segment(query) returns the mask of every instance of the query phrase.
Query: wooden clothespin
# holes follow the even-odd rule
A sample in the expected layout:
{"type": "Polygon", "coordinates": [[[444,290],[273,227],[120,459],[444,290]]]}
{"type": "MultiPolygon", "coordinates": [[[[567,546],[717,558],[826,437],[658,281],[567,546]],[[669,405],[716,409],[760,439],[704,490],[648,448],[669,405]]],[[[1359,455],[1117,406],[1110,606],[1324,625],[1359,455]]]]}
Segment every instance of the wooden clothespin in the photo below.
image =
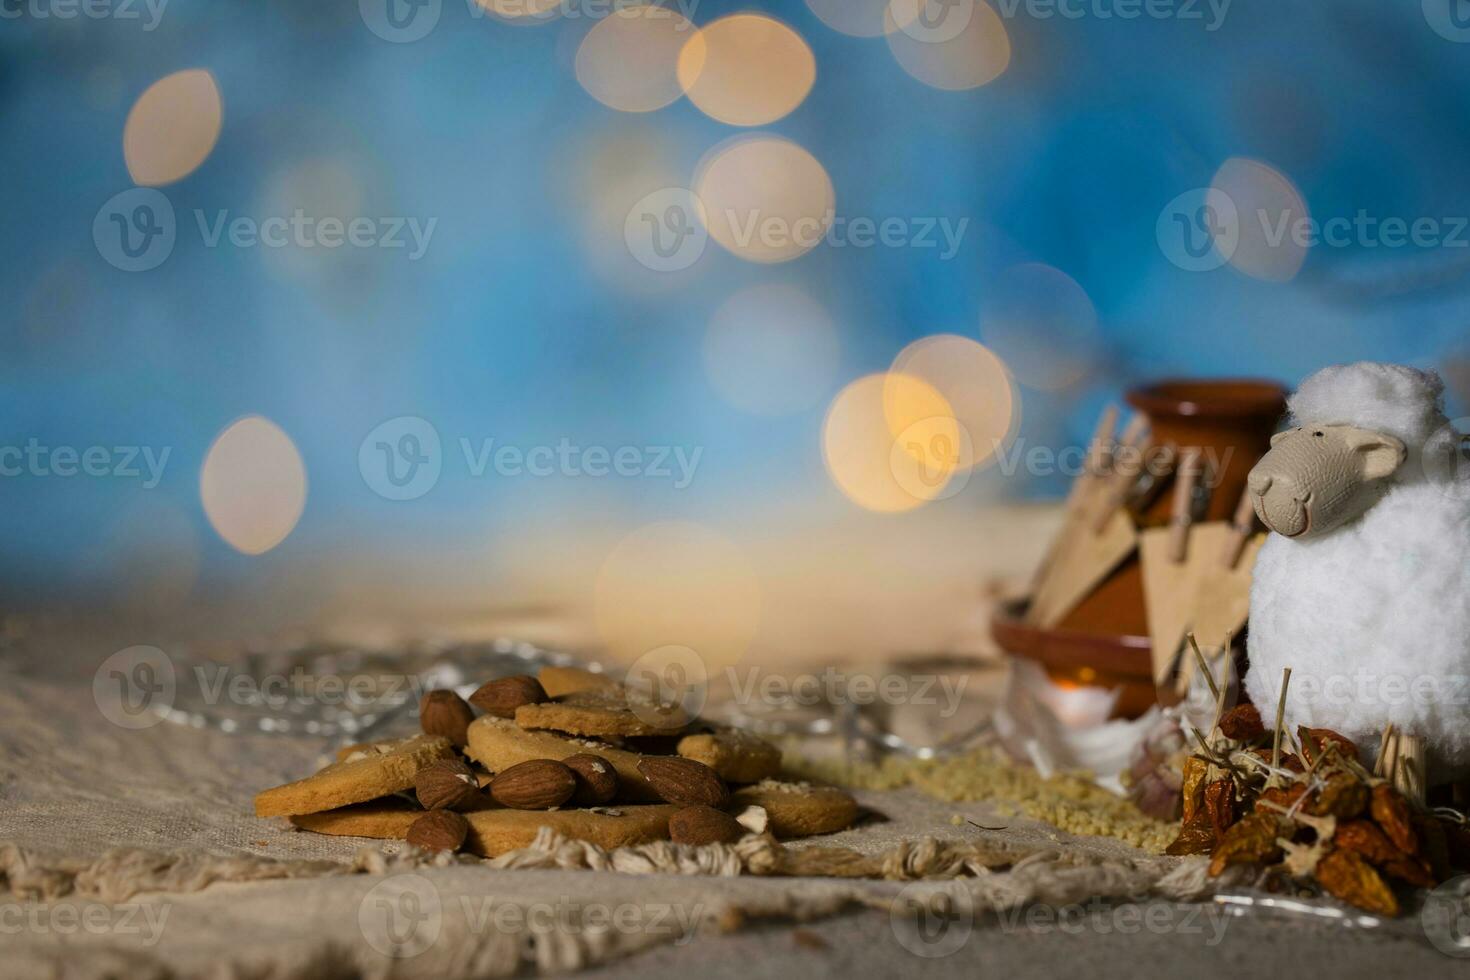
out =
{"type": "MultiPolygon", "coordinates": [[[[1247,488],[1238,502],[1232,520],[1199,525],[1196,530],[1199,545],[1214,556],[1196,581],[1190,616],[1193,632],[1211,642],[1218,637],[1238,635],[1248,620],[1251,581],[1256,555],[1265,539],[1265,534],[1257,531],[1250,492],[1247,488]]],[[[1187,669],[1180,678],[1181,690],[1187,688],[1187,669]]]]}
{"type": "Polygon", "coordinates": [[[1068,549],[1069,541],[1078,532],[1078,526],[1088,511],[1093,493],[1106,472],[1113,454],[1118,412],[1117,407],[1109,404],[1099,418],[1089,443],[1082,471],[1073,482],[1064,506],[1062,523],[1033,575],[1031,593],[1036,594],[1060,555],[1068,549]]]}
{"type": "MultiPolygon", "coordinates": [[[[1138,531],[1122,505],[1136,472],[1126,469],[1120,476],[1118,462],[1125,450],[1136,450],[1148,429],[1147,419],[1140,414],[1131,419],[1115,446],[1104,456],[1098,445],[1102,440],[1095,440],[1084,488],[1075,489],[1075,512],[1065,523],[1034,589],[1026,618],[1029,623],[1053,627],[1135,550],[1138,531]]],[[[1098,427],[1098,436],[1107,435],[1116,424],[1116,415],[1106,415],[1098,427]]]]}
{"type": "Polygon", "coordinates": [[[1111,471],[1105,478],[1103,491],[1098,494],[1098,504],[1091,515],[1091,529],[1094,534],[1100,533],[1106,528],[1114,514],[1122,508],[1142,469],[1142,461],[1151,444],[1148,418],[1139,412],[1128,423],[1112,455],[1111,471]],[[1136,458],[1137,466],[1127,463],[1130,456],[1136,458]]]}
{"type": "Polygon", "coordinates": [[[1191,542],[1195,496],[1202,473],[1201,458],[1197,449],[1181,450],[1179,467],[1176,471],[1169,522],[1165,526],[1144,530],[1140,542],[1141,569],[1153,657],[1155,684],[1164,684],[1174,669],[1189,622],[1195,583],[1202,555],[1191,542]]]}
{"type": "Polygon", "coordinates": [[[1179,564],[1185,560],[1188,548],[1189,530],[1193,523],[1193,512],[1195,492],[1198,486],[1203,469],[1199,450],[1189,449],[1183,453],[1177,474],[1169,526],[1169,558],[1172,563],[1179,564]]]}
{"type": "Polygon", "coordinates": [[[1233,568],[1238,564],[1245,546],[1256,526],[1256,516],[1252,495],[1247,487],[1240,498],[1231,522],[1230,531],[1221,554],[1221,564],[1227,568],[1233,568]]]}

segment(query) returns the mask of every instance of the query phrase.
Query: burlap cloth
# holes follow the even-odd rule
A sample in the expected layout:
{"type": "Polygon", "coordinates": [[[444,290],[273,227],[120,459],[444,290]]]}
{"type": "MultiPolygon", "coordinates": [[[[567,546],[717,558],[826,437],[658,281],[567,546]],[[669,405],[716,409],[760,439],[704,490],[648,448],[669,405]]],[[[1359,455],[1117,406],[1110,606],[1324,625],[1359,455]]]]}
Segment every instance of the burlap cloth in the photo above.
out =
{"type": "Polygon", "coordinates": [[[1021,976],[1076,964],[1061,948],[1078,943],[1074,956],[1126,947],[1130,953],[1088,963],[1091,973],[1135,975],[1142,961],[1160,968],[1238,974],[1244,961],[1267,957],[1366,977],[1387,966],[1443,971],[1457,965],[1420,942],[1273,921],[1225,920],[1217,907],[1190,918],[1173,900],[1206,897],[1198,869],[1143,855],[1111,840],[1072,837],[1035,822],[998,815],[984,803],[946,804],[908,792],[860,794],[877,818],[820,842],[878,855],[919,839],[1050,852],[1024,860],[1017,868],[968,876],[964,886],[875,880],[627,874],[572,870],[510,870],[473,863],[421,867],[397,845],[328,838],[250,815],[253,792],[309,771],[321,757],[322,740],[224,734],[166,724],[128,732],[101,718],[91,697],[92,672],[109,649],[92,656],[6,658],[0,674],[0,972],[7,976],[164,977],[500,976],[525,971],[561,971],[630,960],[639,975],[748,975],[753,972],[883,975],[919,969],[969,975],[996,967],[1021,976]],[[1091,925],[1068,929],[1057,919],[1008,918],[1006,910],[1065,907],[1096,894],[1110,895],[1111,904],[1090,908],[1091,925]],[[895,912],[894,898],[955,910],[964,933],[914,930],[923,923],[895,912]],[[1116,929],[1119,910],[1133,895],[1167,912],[1158,928],[1116,929]],[[1001,831],[954,823],[957,814],[1001,831]]]}

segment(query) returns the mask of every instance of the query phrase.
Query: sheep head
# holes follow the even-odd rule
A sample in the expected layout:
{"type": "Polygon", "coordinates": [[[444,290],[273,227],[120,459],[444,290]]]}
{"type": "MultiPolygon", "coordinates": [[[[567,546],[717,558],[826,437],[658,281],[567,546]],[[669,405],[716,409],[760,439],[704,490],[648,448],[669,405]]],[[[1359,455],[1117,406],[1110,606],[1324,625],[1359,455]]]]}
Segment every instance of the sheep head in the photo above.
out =
{"type": "Polygon", "coordinates": [[[1408,453],[1405,444],[1395,436],[1342,424],[1300,426],[1277,434],[1271,441],[1271,448],[1249,473],[1248,485],[1255,512],[1268,528],[1288,538],[1302,539],[1320,535],[1355,519],[1374,505],[1388,489],[1389,480],[1403,464],[1408,453]]]}

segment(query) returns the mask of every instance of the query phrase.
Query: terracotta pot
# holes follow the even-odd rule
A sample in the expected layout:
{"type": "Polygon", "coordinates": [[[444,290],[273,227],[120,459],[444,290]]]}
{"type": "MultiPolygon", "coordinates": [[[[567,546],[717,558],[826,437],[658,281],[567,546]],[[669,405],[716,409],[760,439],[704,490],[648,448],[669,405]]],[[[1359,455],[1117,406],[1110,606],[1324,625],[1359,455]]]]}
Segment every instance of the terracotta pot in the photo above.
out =
{"type": "MultiPolygon", "coordinates": [[[[1040,661],[1056,681],[1124,687],[1118,710],[1123,716],[1137,715],[1155,701],[1141,571],[1136,556],[1123,563],[1052,630],[1026,626],[1007,613],[996,617],[991,632],[1005,650],[1040,661]]],[[[1285,409],[1285,388],[1272,382],[1240,379],[1168,379],[1130,390],[1126,401],[1151,419],[1153,445],[1200,449],[1217,467],[1207,520],[1229,520],[1243,492],[1249,471],[1264,453],[1285,409]]],[[[1142,516],[1145,525],[1167,522],[1170,494],[1163,492],[1142,516]]]]}
{"type": "Polygon", "coordinates": [[[1042,664],[1053,681],[1065,685],[1094,686],[1107,689],[1122,688],[1115,712],[1124,717],[1137,717],[1157,701],[1151,674],[1150,641],[1146,631],[1141,635],[1106,635],[1061,627],[1048,629],[1023,622],[1025,602],[1003,606],[992,619],[991,632],[997,643],[1009,653],[1035,660],[1042,664]]]}
{"type": "MultiPolygon", "coordinates": [[[[1125,397],[1130,405],[1150,417],[1154,444],[1202,449],[1207,459],[1221,464],[1215,475],[1217,483],[1210,500],[1207,520],[1229,520],[1245,488],[1249,471],[1265,452],[1285,410],[1285,389],[1271,382],[1232,379],[1212,380],[1171,379],[1131,389],[1125,397]]],[[[1160,496],[1148,515],[1161,523],[1167,520],[1169,504],[1167,496],[1160,496]]]]}
{"type": "MultiPolygon", "coordinates": [[[[1129,390],[1127,402],[1150,418],[1154,444],[1198,449],[1219,466],[1206,520],[1228,520],[1233,514],[1251,468],[1267,449],[1285,408],[1285,389],[1271,382],[1234,379],[1169,379],[1129,390]]],[[[1079,604],[1061,623],[1064,628],[1092,633],[1148,636],[1140,567],[1136,558],[1123,563],[1101,586],[1079,604]]],[[[1166,523],[1171,495],[1162,493],[1144,516],[1147,524],[1166,523]]]]}

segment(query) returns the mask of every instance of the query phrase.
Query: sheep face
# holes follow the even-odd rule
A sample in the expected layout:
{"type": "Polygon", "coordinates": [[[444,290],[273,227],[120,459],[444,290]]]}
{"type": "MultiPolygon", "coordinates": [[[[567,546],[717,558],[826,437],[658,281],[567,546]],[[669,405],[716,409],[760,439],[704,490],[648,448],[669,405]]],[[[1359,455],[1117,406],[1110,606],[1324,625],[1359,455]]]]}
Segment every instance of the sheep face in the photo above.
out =
{"type": "Polygon", "coordinates": [[[1270,450],[1249,473],[1248,485],[1256,514],[1268,528],[1288,538],[1302,539],[1321,535],[1358,517],[1375,504],[1388,489],[1388,480],[1404,462],[1407,448],[1400,440],[1385,434],[1345,425],[1311,425],[1288,430],[1273,437],[1270,450]]]}

